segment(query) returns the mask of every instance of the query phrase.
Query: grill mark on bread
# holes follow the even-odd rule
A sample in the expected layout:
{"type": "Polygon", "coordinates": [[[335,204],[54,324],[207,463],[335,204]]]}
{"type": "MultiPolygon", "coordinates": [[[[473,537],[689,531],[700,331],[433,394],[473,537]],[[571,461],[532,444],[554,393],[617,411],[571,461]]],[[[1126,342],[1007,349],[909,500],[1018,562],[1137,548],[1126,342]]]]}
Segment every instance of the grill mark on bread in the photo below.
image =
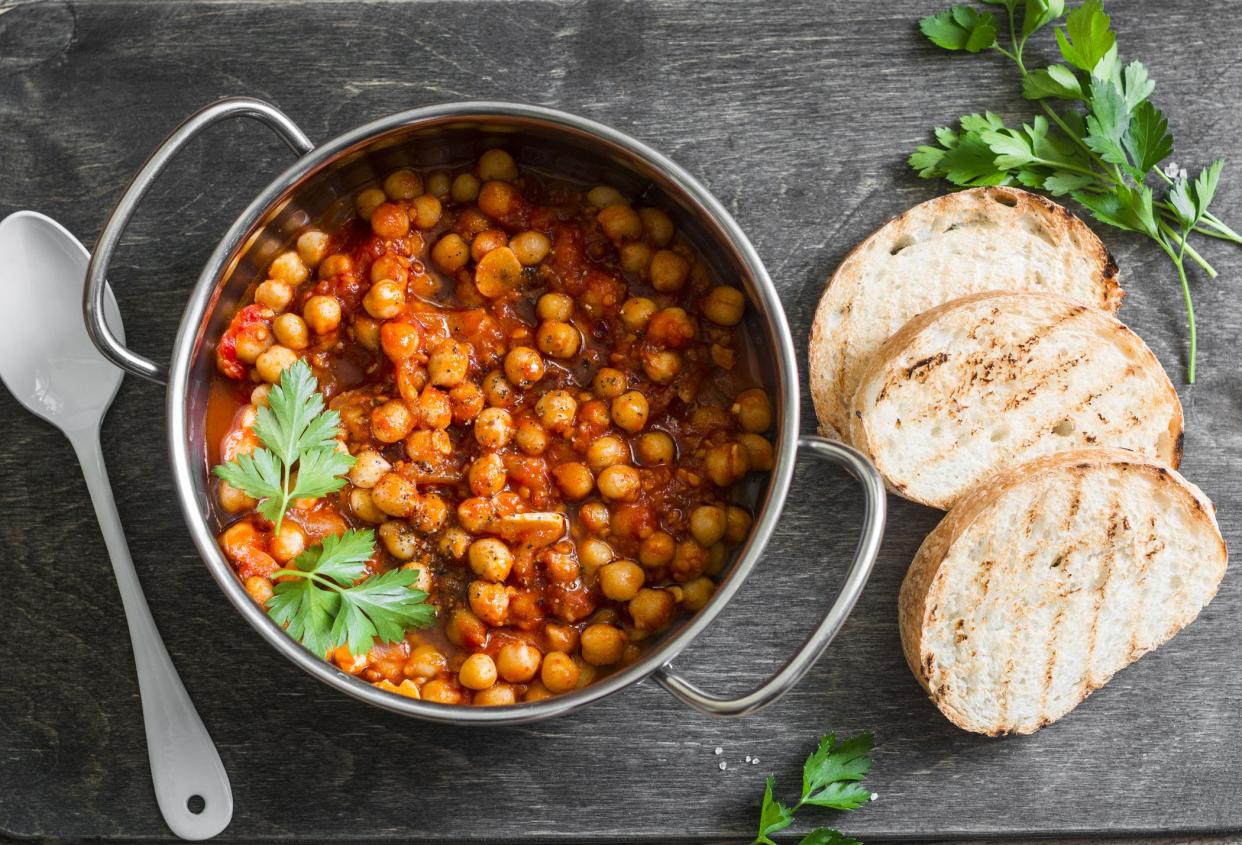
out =
{"type": "Polygon", "coordinates": [[[1099,624],[1109,582],[1113,574],[1116,549],[1113,543],[1116,532],[1114,516],[1120,507],[1120,494],[1114,491],[1107,513],[1107,526],[1105,540],[1107,551],[1100,563],[1101,576],[1099,586],[1093,599],[1093,607],[1091,613],[1091,626],[1089,630],[1087,656],[1079,698],[1083,698],[1108,679],[1102,679],[1097,684],[1094,673],[1099,624]]]}

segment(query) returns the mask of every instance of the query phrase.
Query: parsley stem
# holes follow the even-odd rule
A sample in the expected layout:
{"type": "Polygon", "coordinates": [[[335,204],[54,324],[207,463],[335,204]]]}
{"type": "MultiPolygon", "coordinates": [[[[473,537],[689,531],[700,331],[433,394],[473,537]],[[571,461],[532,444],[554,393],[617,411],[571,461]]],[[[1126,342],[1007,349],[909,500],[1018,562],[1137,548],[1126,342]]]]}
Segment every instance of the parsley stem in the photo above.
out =
{"type": "Polygon", "coordinates": [[[1182,249],[1183,253],[1201,267],[1210,278],[1216,278],[1218,274],[1214,267],[1193,248],[1188,244],[1188,233],[1184,234],[1174,228],[1162,218],[1158,222],[1159,229],[1175,241],[1182,249]]]}
{"type": "Polygon", "coordinates": [[[1188,324],[1189,346],[1189,354],[1187,372],[1187,381],[1191,384],[1195,383],[1196,374],[1197,340],[1195,313],[1190,289],[1184,265],[1183,257],[1186,245],[1186,238],[1182,239],[1182,253],[1175,253],[1166,239],[1158,237],[1157,241],[1173,262],[1177,270],[1182,289],[1188,324]]]}

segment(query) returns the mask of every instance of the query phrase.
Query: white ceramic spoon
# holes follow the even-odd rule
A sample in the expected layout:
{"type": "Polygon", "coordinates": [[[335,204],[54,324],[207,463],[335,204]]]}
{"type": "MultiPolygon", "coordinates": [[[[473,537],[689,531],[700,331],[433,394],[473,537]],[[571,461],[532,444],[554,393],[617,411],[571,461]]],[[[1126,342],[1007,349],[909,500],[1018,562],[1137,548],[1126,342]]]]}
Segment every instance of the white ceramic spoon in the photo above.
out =
{"type": "MultiPolygon", "coordinates": [[[[149,610],[126,543],[107,476],[99,439],[101,422],[121,382],[122,373],[98,353],[87,336],[82,315],[83,287],[89,254],[65,228],[44,215],[21,210],[0,221],[0,338],[0,379],[27,409],[58,427],[71,442],[80,461],[121,594],[136,663],[151,771],[158,805],[169,828],[180,838],[198,840],[212,837],[227,827],[232,815],[232,794],[224,766],[170,659],[149,610]]],[[[113,294],[107,291],[107,321],[119,337],[124,333],[113,294]]]]}

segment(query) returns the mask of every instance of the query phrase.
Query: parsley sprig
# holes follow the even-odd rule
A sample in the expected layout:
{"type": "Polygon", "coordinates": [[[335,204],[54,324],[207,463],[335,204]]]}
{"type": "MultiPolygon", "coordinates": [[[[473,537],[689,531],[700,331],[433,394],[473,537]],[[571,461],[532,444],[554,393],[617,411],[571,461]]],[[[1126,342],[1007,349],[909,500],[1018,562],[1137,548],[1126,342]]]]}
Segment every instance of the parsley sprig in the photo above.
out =
{"type": "Polygon", "coordinates": [[[411,587],[419,575],[415,569],[396,569],[368,577],[366,564],[374,549],[374,532],[367,530],[348,530],[342,535],[330,535],[295,558],[294,565],[271,574],[273,579],[288,578],[275,584],[273,595],[267,604],[269,615],[310,651],[321,656],[340,645],[347,645],[351,654],[365,654],[377,636],[385,642],[399,642],[409,628],[426,628],[435,621],[436,609],[426,602],[427,593],[411,587]]]}
{"type": "MultiPolygon", "coordinates": [[[[347,645],[351,654],[365,654],[376,637],[385,642],[398,642],[409,628],[426,628],[434,622],[437,612],[424,591],[412,588],[419,572],[403,568],[368,576],[367,563],[374,551],[374,532],[368,529],[328,536],[293,559],[293,565],[272,573],[275,594],[265,603],[269,615],[308,650],[321,657],[340,645],[347,645]]],[[[269,394],[267,406],[258,409],[254,430],[263,447],[212,469],[218,477],[260,501],[256,510],[279,530],[284,516],[293,500],[320,497],[341,488],[356,459],[336,446],[341,424],[338,412],[326,409],[316,380],[308,365],[301,359],[285,370],[269,394]]]]}
{"type": "Polygon", "coordinates": [[[1216,269],[1189,243],[1192,233],[1242,244],[1242,237],[1208,210],[1219,183],[1223,160],[1214,161],[1192,180],[1175,165],[1160,166],[1173,153],[1173,140],[1164,114],[1148,99],[1156,85],[1141,62],[1122,63],[1110,19],[1099,0],[1088,0],[1065,14],[1065,0],[983,0],[1006,10],[1008,46],[1000,44],[1002,25],[991,12],[962,4],[923,19],[919,28],[934,43],[947,50],[974,53],[990,50],[1011,60],[1020,72],[1024,97],[1037,103],[1044,112],[1018,127],[1010,127],[994,112],[966,115],[959,120],[959,128],[941,127],[935,130],[936,145],[919,146],[908,162],[924,178],[943,178],[960,187],[1017,184],[1059,197],[1068,195],[1090,210],[1095,219],[1120,229],[1141,233],[1156,242],[1174,264],[1180,280],[1188,326],[1187,382],[1195,383],[1198,333],[1185,263],[1188,258],[1215,279],[1216,269]],[[1064,16],[1064,23],[1053,30],[1063,63],[1029,68],[1023,53],[1030,37],[1064,16]],[[1161,198],[1148,183],[1149,176],[1166,190],[1161,198]]]}
{"type": "MultiPolygon", "coordinates": [[[[801,798],[791,807],[773,799],[774,775],[768,777],[761,807],[758,832],[751,845],[776,845],[771,836],[783,830],[793,822],[795,813],[804,806],[815,806],[844,811],[852,810],[871,800],[873,794],[860,783],[871,768],[869,753],[873,746],[873,736],[866,732],[837,744],[833,733],[822,737],[816,750],[804,763],[801,798]]],[[[797,845],[862,845],[858,841],[830,828],[817,828],[802,838],[797,845]]]]}
{"type": "Polygon", "coordinates": [[[337,449],[337,436],[340,430],[340,416],[335,410],[326,410],[313,373],[302,359],[283,371],[279,383],[270,390],[267,406],[258,408],[254,431],[264,446],[252,453],[239,455],[232,461],[214,467],[213,472],[221,479],[259,501],[257,511],[279,530],[284,515],[293,501],[300,498],[316,498],[341,488],[345,482],[343,475],[356,461],[351,455],[337,449]]]}

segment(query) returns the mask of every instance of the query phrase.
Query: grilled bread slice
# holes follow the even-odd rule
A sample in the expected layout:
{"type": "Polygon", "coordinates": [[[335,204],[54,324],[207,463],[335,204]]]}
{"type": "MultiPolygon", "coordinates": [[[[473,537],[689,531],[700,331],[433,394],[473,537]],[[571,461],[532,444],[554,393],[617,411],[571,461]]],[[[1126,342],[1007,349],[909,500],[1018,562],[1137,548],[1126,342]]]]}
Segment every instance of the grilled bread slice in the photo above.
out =
{"type": "Polygon", "coordinates": [[[811,394],[824,435],[848,437],[848,407],[865,364],[878,347],[912,317],[938,304],[972,293],[1002,290],[1031,290],[1057,294],[1111,312],[1119,307],[1123,294],[1117,282],[1117,266],[1103,244],[1083,222],[1053,202],[1015,187],[969,189],[918,204],[868,237],[851,252],[833,274],[818,307],[811,330],[808,354],[811,394]]]}
{"type": "Polygon", "coordinates": [[[1227,551],[1208,498],[1173,469],[1119,449],[1092,449],[1058,453],[1008,469],[965,496],[922,544],[901,586],[898,622],[906,658],[913,673],[949,721],[967,730],[990,735],[1032,732],[1060,718],[1121,669],[1166,641],[1190,622],[1213,597],[1227,566],[1227,551]]]}
{"type": "Polygon", "coordinates": [[[960,496],[994,472],[1016,463],[1059,451],[1096,446],[1125,448],[1176,467],[1182,452],[1183,412],[1175,389],[1153,353],[1138,336],[1106,312],[1047,294],[1005,292],[975,294],[935,307],[912,319],[879,349],[864,372],[851,404],[850,437],[855,446],[870,456],[891,489],[908,499],[947,510],[960,496]]]}

